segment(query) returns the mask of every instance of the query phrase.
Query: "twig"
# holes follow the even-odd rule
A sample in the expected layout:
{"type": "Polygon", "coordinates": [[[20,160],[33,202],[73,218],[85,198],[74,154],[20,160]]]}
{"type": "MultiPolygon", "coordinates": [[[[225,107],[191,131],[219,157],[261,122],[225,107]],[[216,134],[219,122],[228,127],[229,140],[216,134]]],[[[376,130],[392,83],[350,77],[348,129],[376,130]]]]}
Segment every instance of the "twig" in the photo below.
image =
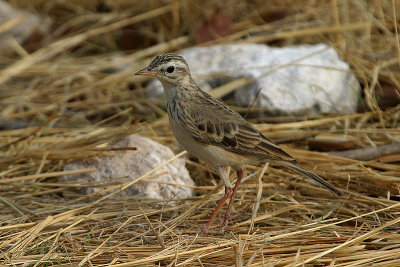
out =
{"type": "Polygon", "coordinates": [[[97,168],[87,168],[85,169],[71,170],[55,172],[51,172],[38,174],[29,175],[17,177],[6,179],[0,179],[0,184],[7,184],[11,183],[20,182],[42,178],[57,177],[64,175],[72,175],[76,174],[89,173],[98,171],[97,168]]]}
{"type": "Polygon", "coordinates": [[[131,107],[127,109],[117,113],[101,121],[100,121],[93,125],[93,128],[98,127],[100,125],[112,120],[117,117],[124,115],[132,111],[132,107],[131,107]]]}
{"type": "Polygon", "coordinates": [[[260,94],[262,90],[262,88],[260,88],[257,93],[253,100],[248,108],[248,109],[246,113],[243,117],[246,119],[248,116],[252,108],[260,94]]]}
{"type": "Polygon", "coordinates": [[[96,147],[98,148],[93,148],[88,150],[95,151],[118,151],[133,150],[137,150],[137,148],[135,147],[96,147]]]}
{"type": "Polygon", "coordinates": [[[46,120],[45,122],[30,133],[19,138],[6,144],[0,146],[0,149],[2,149],[9,146],[17,143],[26,139],[40,131],[42,128],[46,127],[49,123],[55,119],[60,117],[62,115],[58,113],[55,113],[46,120]]]}
{"type": "Polygon", "coordinates": [[[281,144],[290,143],[298,141],[303,141],[309,138],[314,137],[318,134],[308,134],[306,135],[297,137],[281,139],[274,140],[272,141],[276,144],[281,144]]]}
{"type": "Polygon", "coordinates": [[[0,196],[0,201],[9,206],[16,211],[22,215],[23,217],[28,218],[22,211],[23,211],[32,215],[37,216],[35,213],[25,208],[17,203],[14,202],[5,198],[0,196]]]}
{"type": "Polygon", "coordinates": [[[257,187],[257,192],[255,204],[253,207],[251,224],[249,228],[249,233],[253,230],[254,224],[254,218],[258,217],[257,216],[257,213],[259,208],[262,195],[263,188],[262,183],[262,178],[264,175],[267,169],[268,169],[269,164],[267,161],[264,166],[258,178],[257,187]]]}
{"type": "Polygon", "coordinates": [[[330,155],[348,158],[352,159],[361,160],[365,161],[374,159],[381,156],[393,153],[400,151],[400,143],[396,143],[392,144],[375,147],[372,147],[357,149],[342,151],[329,152],[328,154],[330,155]]]}
{"type": "Polygon", "coordinates": [[[165,250],[165,246],[161,239],[159,235],[153,226],[151,222],[147,216],[147,214],[145,212],[141,207],[139,203],[137,203],[138,205],[138,207],[142,213],[146,220],[150,226],[153,232],[156,237],[158,242],[163,250],[164,248],[165,250]]]}

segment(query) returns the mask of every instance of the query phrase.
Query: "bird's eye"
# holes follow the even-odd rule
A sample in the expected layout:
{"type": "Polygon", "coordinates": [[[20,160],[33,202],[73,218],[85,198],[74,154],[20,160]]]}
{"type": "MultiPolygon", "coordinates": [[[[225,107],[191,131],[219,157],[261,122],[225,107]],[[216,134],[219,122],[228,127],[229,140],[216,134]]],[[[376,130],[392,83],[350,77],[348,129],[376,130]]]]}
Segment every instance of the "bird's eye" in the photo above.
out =
{"type": "Polygon", "coordinates": [[[173,72],[175,68],[173,66],[169,66],[167,69],[168,74],[169,73],[172,73],[173,72]]]}

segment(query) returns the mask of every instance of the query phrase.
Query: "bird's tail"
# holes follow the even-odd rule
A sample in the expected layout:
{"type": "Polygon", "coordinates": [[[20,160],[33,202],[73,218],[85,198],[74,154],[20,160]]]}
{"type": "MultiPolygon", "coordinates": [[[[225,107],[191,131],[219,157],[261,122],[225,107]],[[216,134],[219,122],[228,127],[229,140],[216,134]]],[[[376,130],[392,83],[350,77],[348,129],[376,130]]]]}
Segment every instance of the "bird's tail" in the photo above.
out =
{"type": "Polygon", "coordinates": [[[313,179],[332,192],[339,196],[343,195],[342,194],[342,192],[330,184],[322,178],[319,176],[303,168],[295,163],[284,161],[280,161],[279,163],[284,166],[298,173],[306,176],[313,179]]]}

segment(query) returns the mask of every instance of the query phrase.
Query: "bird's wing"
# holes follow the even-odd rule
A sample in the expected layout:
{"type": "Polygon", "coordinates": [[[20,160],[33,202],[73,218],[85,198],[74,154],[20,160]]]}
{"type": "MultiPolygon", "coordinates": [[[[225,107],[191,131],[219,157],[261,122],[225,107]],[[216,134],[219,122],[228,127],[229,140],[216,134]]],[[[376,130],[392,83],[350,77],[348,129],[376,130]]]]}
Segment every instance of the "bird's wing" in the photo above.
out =
{"type": "Polygon", "coordinates": [[[279,160],[295,162],[294,158],[285,152],[248,123],[236,112],[223,103],[211,97],[204,103],[195,103],[184,111],[185,115],[185,128],[193,137],[196,141],[206,144],[221,147],[228,151],[244,155],[253,156],[257,157],[261,160],[279,160]]]}

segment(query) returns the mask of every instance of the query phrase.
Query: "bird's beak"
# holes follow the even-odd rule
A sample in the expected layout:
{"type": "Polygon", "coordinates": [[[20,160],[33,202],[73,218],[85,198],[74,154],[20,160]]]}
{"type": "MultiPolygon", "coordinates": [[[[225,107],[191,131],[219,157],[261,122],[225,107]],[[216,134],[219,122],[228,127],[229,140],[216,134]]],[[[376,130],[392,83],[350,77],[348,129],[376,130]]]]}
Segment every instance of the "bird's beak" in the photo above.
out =
{"type": "Polygon", "coordinates": [[[135,73],[134,75],[148,75],[155,76],[159,75],[159,72],[155,71],[152,71],[150,67],[147,67],[135,73]]]}

